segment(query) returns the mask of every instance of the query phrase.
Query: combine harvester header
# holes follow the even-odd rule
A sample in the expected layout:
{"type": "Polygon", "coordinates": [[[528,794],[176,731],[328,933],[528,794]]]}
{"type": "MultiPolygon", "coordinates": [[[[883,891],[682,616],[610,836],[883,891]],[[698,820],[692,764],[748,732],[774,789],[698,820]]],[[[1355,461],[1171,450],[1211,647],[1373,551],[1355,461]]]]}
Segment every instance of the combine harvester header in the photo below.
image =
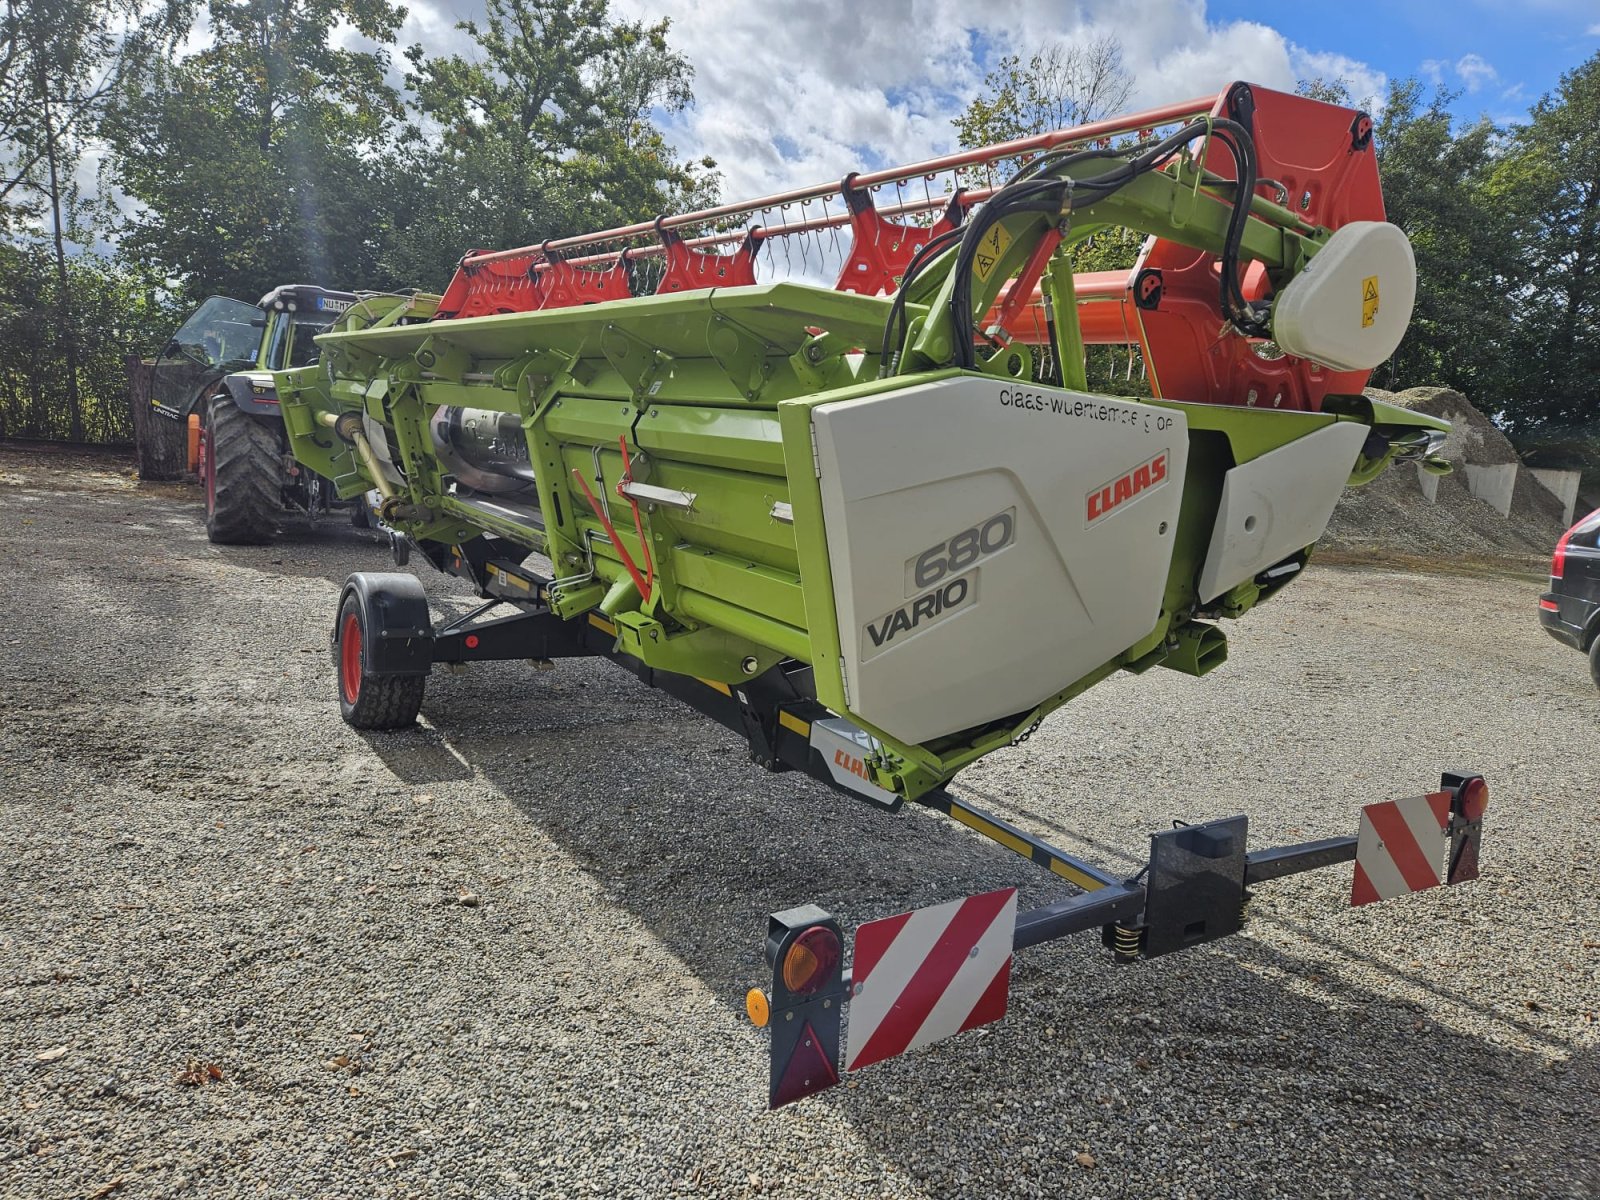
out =
{"type": "MultiPolygon", "coordinates": [[[[812,905],[774,916],[768,942],[772,989],[751,993],[751,1015],[773,1023],[773,1104],[824,1088],[852,1069],[1000,1015],[1013,950],[1095,927],[1122,957],[1152,956],[1236,932],[1248,885],[1366,854],[1364,901],[1397,875],[1376,835],[1247,854],[1244,817],[1155,834],[1148,871],[1125,881],[967,805],[946,788],[963,766],[1026,738],[1050,712],[1115,672],[1164,667],[1203,676],[1227,657],[1223,628],[1298,577],[1343,490],[1404,459],[1438,472],[1445,423],[1364,397],[1367,372],[1393,354],[1410,318],[1416,274],[1406,237],[1385,220],[1366,115],[1237,83],[1217,97],[868,175],[522,249],[469,252],[444,294],[364,299],[324,338],[319,366],[278,376],[295,455],[351,496],[376,486],[401,565],[413,551],[475,585],[484,607],[436,627],[417,579],[403,573],[351,577],[332,634],[343,717],[362,729],[410,725],[433,663],[604,655],[745,736],[755,763],[800,771],[891,810],[909,799],[939,809],[1086,890],[1048,909],[1016,913],[1014,896],[974,897],[861,928],[847,967],[843,930],[812,905]],[[1137,400],[1091,393],[1084,363],[1089,342],[1137,346],[1153,393],[1137,400]],[[1118,225],[1148,235],[1132,271],[1073,275],[1073,248],[1118,225]]],[[[1473,878],[1485,790],[1476,775],[1454,774],[1404,819],[1439,865],[1434,883],[1473,878]]]]}

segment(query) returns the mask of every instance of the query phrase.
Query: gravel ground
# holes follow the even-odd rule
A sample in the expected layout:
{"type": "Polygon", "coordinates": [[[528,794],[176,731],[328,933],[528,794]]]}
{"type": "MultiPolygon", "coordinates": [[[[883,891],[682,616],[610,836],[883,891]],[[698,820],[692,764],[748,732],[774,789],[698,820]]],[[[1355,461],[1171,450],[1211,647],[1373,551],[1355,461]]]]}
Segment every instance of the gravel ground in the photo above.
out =
{"type": "MultiPolygon", "coordinates": [[[[135,486],[110,463],[0,450],[0,656],[0,1080],[0,1195],[20,1197],[290,1196],[1589,1197],[1600,1195],[1600,941],[1595,696],[1582,659],[1537,629],[1534,579],[1324,567],[1233,628],[1232,661],[1204,682],[1161,671],[1109,681],[961,779],[960,791],[1079,852],[1133,868],[1147,833],[1171,821],[1250,813],[1254,846],[1353,831],[1359,803],[1427,789],[1443,766],[1480,768],[1494,789],[1482,882],[1358,910],[1343,907],[1347,868],[1268,885],[1246,935],[1133,967],[1116,967],[1088,935],[1019,955],[1007,1021],[894,1062],[775,1115],[765,1112],[766,1045],[741,1015],[743,990],[760,980],[765,913],[812,899],[854,922],[1013,883],[1030,905],[1068,893],[1035,868],[925,810],[889,816],[803,780],[760,773],[730,735],[601,661],[541,673],[503,664],[433,678],[418,729],[363,737],[338,721],[324,636],[342,578],[386,561],[373,537],[332,523],[263,549],[209,547],[188,493],[135,486]]],[[[445,609],[466,601],[429,578],[445,609]]]]}

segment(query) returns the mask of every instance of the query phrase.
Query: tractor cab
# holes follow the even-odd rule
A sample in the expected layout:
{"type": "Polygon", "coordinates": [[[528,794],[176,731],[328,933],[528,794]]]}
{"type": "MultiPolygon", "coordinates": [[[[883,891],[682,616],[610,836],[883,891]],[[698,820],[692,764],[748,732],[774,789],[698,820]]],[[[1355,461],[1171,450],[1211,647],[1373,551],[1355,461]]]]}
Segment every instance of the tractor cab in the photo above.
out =
{"type": "Polygon", "coordinates": [[[304,284],[278,286],[253,304],[219,295],[207,299],[176,332],[149,368],[149,402],[155,411],[182,424],[214,394],[225,377],[242,373],[248,380],[247,396],[271,395],[271,371],[313,364],[317,359],[316,335],[326,332],[334,320],[358,300],[357,295],[304,284]]]}
{"type": "Polygon", "coordinates": [[[318,350],[314,337],[323,332],[359,298],[353,293],[331,291],[310,285],[282,285],[262,297],[257,304],[261,337],[253,365],[266,372],[310,365],[317,360],[318,350]]]}

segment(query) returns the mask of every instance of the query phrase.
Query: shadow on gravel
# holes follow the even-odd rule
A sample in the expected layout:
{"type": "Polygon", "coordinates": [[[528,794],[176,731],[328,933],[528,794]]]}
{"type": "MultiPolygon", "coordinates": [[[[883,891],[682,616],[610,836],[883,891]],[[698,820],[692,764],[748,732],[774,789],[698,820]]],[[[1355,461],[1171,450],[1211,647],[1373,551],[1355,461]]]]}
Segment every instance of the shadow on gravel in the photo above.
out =
{"type": "Polygon", "coordinates": [[[400,782],[410,785],[434,784],[471,779],[474,773],[472,766],[458,753],[442,733],[435,729],[419,726],[400,734],[357,731],[400,782]]]}
{"type": "MultiPolygon", "coordinates": [[[[805,1123],[809,1105],[831,1105],[875,1152],[941,1194],[1057,1193],[1069,1177],[1084,1194],[1147,1194],[1150,1181],[1182,1182],[1197,1195],[1469,1195],[1593,1198],[1600,1172],[1593,1139],[1600,1068],[1592,1051],[1560,1059],[1453,1033],[1421,1007],[1326,974],[1274,945],[1270,919],[1252,935],[1131,967],[1116,967],[1089,936],[1019,955],[1008,1018],[1000,1025],[868,1070],[846,1087],[766,1120],[805,1123]]],[[[401,779],[426,782],[470,764],[584,868],[735,1012],[747,987],[764,981],[761,945],[767,912],[814,900],[847,925],[991,888],[1019,885],[1025,907],[1068,893],[1029,864],[920,809],[891,816],[792,775],[777,779],[749,765],[736,739],[602,663],[583,663],[531,681],[512,676],[433,679],[424,709],[435,728],[368,740],[401,779]]],[[[1471,1001],[1419,973],[1402,977],[1459,1004],[1471,1001]]],[[[765,1058],[752,1058],[748,1085],[753,1101],[765,1093],[765,1058]]],[[[1096,857],[1115,866],[1125,855],[1107,850],[1096,857]]]]}

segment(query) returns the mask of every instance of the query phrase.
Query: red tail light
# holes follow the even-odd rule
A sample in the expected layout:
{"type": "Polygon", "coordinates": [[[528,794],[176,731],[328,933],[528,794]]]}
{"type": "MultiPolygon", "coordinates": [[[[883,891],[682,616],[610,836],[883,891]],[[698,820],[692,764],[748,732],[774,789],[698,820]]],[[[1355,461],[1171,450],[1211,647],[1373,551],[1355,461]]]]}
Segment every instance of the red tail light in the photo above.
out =
{"type": "Polygon", "coordinates": [[[1600,522],[1600,509],[1589,514],[1569,528],[1560,538],[1553,553],[1551,568],[1551,578],[1555,580],[1563,577],[1567,548],[1572,537],[1578,532],[1587,532],[1600,522]]]}
{"type": "Polygon", "coordinates": [[[1566,531],[1558,541],[1554,550],[1551,566],[1551,578],[1554,580],[1563,578],[1565,559],[1568,544],[1575,526],[1566,531]]]}

